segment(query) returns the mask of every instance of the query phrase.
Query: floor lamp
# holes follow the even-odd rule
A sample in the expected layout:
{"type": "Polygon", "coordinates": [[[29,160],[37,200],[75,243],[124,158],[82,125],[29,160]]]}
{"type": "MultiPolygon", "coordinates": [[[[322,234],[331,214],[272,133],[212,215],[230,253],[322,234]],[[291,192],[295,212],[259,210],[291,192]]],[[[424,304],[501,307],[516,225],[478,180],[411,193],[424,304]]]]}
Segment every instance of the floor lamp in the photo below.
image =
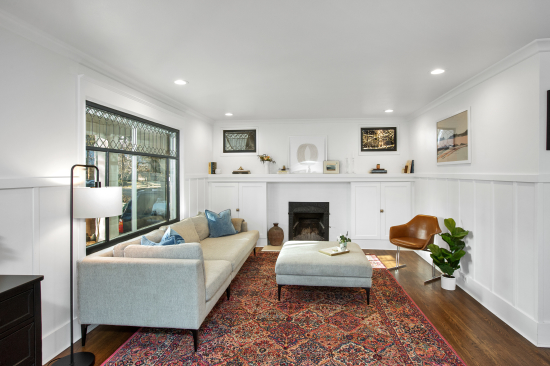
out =
{"type": "Polygon", "coordinates": [[[88,352],[80,352],[74,353],[73,336],[74,329],[73,322],[74,314],[73,303],[73,229],[73,218],[96,218],[118,216],[122,214],[122,187],[111,187],[101,188],[101,184],[99,181],[99,169],[94,165],[83,165],[77,164],[71,167],[70,184],[70,337],[71,354],[56,361],[53,365],[60,366],[92,366],[95,361],[95,354],[88,352]],[[92,168],[96,169],[97,179],[92,188],[82,187],[73,188],[74,171],[75,167],[92,168]]]}

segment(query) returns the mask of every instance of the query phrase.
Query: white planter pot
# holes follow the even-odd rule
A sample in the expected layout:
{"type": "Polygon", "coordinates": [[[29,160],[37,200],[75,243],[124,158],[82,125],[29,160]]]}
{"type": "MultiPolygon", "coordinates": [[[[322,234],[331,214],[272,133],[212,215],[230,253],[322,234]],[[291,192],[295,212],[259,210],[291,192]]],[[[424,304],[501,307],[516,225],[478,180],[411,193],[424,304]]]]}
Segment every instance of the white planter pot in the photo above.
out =
{"type": "Polygon", "coordinates": [[[266,162],[267,163],[263,163],[264,169],[264,174],[270,174],[270,163],[266,162]]]}
{"type": "Polygon", "coordinates": [[[456,286],[456,278],[453,277],[453,278],[446,277],[442,275],[441,278],[441,288],[447,290],[455,290],[456,286]]]}

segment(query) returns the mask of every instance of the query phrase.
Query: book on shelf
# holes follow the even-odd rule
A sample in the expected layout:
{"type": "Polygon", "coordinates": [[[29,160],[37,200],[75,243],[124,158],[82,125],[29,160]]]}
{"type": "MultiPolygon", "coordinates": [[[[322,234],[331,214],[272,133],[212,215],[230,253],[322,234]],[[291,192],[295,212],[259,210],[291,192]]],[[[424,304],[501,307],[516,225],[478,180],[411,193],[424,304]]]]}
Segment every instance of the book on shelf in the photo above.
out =
{"type": "Polygon", "coordinates": [[[215,170],[217,169],[217,163],[215,162],[209,162],[208,165],[208,174],[215,174],[215,170]]]}
{"type": "Polygon", "coordinates": [[[386,174],[387,172],[387,170],[385,169],[373,169],[369,172],[372,174],[386,174]]]}

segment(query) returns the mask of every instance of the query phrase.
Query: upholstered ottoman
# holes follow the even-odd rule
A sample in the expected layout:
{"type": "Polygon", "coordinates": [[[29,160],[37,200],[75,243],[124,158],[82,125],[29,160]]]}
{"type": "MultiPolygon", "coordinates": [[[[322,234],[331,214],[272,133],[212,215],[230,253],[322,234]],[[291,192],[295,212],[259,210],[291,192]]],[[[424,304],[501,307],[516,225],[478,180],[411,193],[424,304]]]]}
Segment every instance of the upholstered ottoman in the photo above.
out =
{"type": "Polygon", "coordinates": [[[284,244],[278,257],[275,268],[276,278],[278,286],[278,297],[280,301],[281,288],[285,285],[340,287],[358,287],[366,290],[368,305],[372,278],[372,268],[362,249],[357,244],[352,242],[348,243],[349,253],[332,256],[320,253],[319,249],[339,246],[337,242],[288,241],[284,244]]]}

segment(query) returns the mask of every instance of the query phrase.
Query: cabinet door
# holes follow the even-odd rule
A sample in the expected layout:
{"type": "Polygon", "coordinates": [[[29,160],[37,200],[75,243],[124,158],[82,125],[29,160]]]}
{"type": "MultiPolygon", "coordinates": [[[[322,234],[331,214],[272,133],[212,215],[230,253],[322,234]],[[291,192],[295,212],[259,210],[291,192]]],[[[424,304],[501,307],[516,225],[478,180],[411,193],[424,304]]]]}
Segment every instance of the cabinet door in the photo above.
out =
{"type": "Polygon", "coordinates": [[[239,217],[244,219],[248,224],[248,230],[258,230],[261,239],[267,238],[267,198],[266,183],[239,183],[239,217]]]}
{"type": "Polygon", "coordinates": [[[380,183],[374,182],[372,183],[351,183],[351,239],[380,239],[380,183]]]}
{"type": "Polygon", "coordinates": [[[412,219],[411,198],[411,182],[387,182],[385,183],[381,183],[381,208],[383,211],[381,215],[382,229],[382,239],[389,239],[389,231],[390,227],[404,224],[412,219]]]}
{"type": "Polygon", "coordinates": [[[222,211],[227,209],[231,209],[232,217],[239,217],[237,210],[239,202],[239,183],[210,183],[210,197],[209,210],[218,213],[222,211]]]}

